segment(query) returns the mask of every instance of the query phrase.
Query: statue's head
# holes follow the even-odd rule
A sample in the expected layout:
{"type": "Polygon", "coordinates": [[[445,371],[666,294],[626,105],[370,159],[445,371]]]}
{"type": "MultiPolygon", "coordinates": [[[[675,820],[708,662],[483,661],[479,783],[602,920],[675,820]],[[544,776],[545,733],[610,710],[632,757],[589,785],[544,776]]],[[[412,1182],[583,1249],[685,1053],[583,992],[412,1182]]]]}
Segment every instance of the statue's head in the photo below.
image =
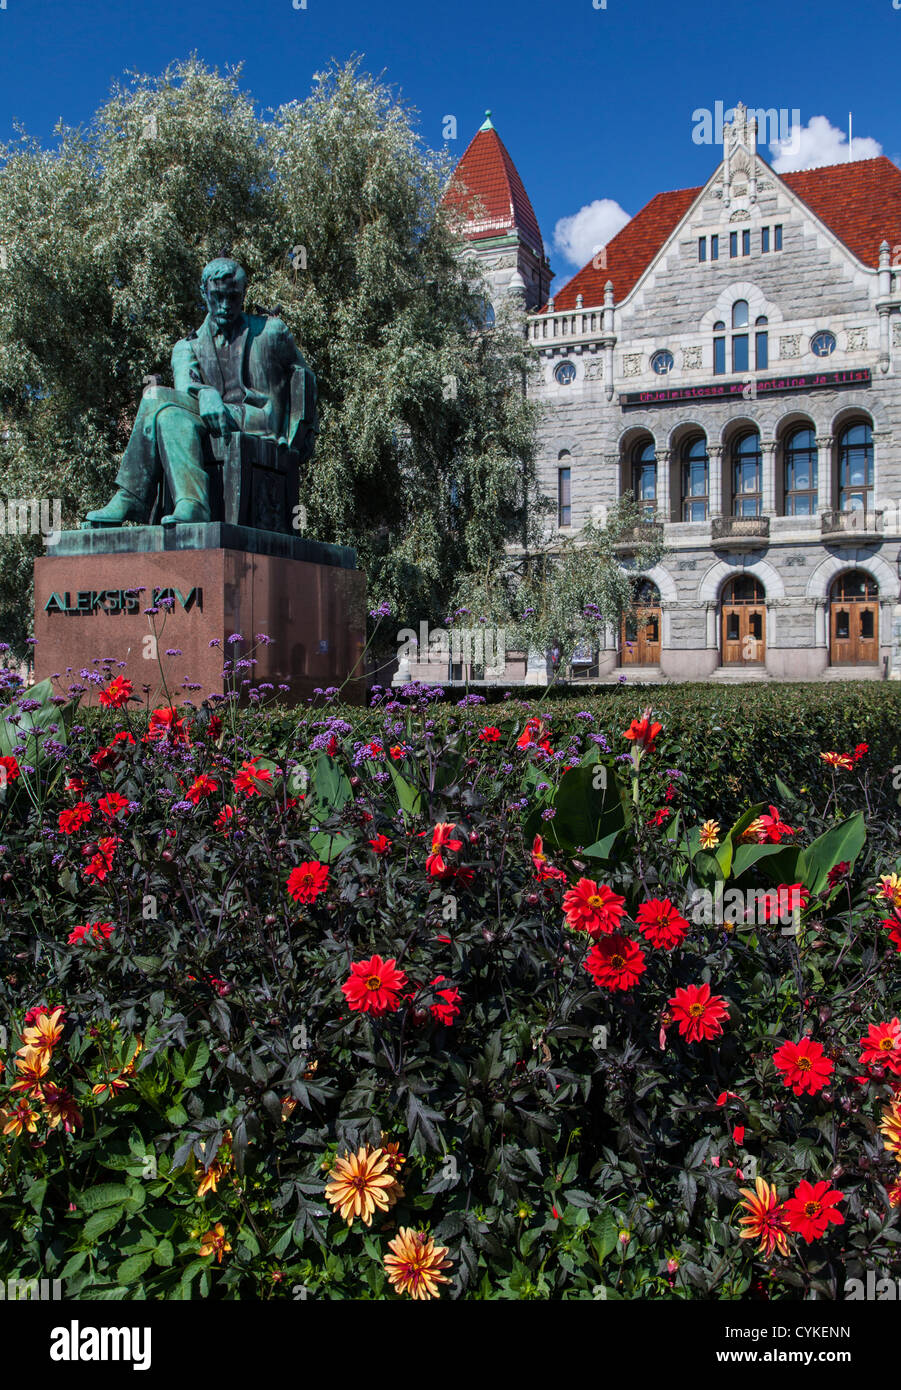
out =
{"type": "Polygon", "coordinates": [[[238,263],[229,258],[216,258],[204,267],[201,279],[201,292],[210,317],[217,328],[226,329],[242,314],[247,281],[246,273],[238,263]]]}

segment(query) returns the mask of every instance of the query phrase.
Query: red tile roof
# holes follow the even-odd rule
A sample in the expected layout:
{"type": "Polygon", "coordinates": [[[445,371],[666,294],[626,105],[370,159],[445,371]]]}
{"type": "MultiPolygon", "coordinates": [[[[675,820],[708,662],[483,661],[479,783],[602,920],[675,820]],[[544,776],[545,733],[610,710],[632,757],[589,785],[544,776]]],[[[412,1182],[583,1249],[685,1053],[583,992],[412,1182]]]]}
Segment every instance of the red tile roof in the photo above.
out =
{"type": "Polygon", "coordinates": [[[901,170],[886,156],[781,175],[782,179],[866,266],[878,267],[880,242],[885,238],[893,248],[901,242],[901,170]]]}
{"type": "Polygon", "coordinates": [[[603,304],[605,283],[609,280],[614,284],[614,299],[618,302],[626,297],[655,255],[700,193],[700,187],[657,194],[605,247],[605,264],[595,267],[594,260],[587,265],[555,295],[554,310],[574,309],[577,295],[581,292],[585,307],[603,304]]]}
{"type": "MultiPolygon", "coordinates": [[[[901,245],[901,170],[885,156],[780,175],[770,171],[807,204],[811,210],[866,266],[878,267],[878,244],[885,238],[892,247],[901,245]]],[[[693,188],[658,194],[606,245],[606,266],[597,270],[591,261],[554,296],[554,310],[574,309],[577,295],[581,292],[585,307],[603,304],[605,282],[613,282],[615,302],[623,301],[703,189],[693,188]]]]}
{"type": "Polygon", "coordinates": [[[461,158],[445,198],[445,203],[468,216],[468,224],[464,233],[467,239],[476,241],[498,236],[516,230],[539,256],[543,257],[543,244],[537,219],[518,172],[508,152],[489,119],[478,131],[461,158]]]}

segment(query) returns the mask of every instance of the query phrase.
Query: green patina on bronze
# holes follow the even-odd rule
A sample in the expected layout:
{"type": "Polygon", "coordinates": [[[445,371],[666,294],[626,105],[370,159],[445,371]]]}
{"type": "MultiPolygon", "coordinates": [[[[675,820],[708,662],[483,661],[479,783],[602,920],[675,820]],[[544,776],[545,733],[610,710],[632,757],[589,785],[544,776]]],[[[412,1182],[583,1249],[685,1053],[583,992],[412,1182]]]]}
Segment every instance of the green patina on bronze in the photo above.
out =
{"type": "MultiPolygon", "coordinates": [[[[259,441],[265,448],[264,464],[273,478],[286,481],[276,495],[273,530],[291,531],[298,466],[312,455],[317,427],[316,380],[284,322],[279,317],[245,314],[246,273],[234,260],[216,259],[203,268],[201,290],[208,313],[200,329],[174,345],[171,361],[175,388],[152,386],[144,395],[116,479],[116,492],[105,508],[87,513],[86,528],[120,526],[129,521],[147,524],[158,505],[163,483],[174,504],[171,512],[161,517],[162,525],[238,520],[242,499],[226,496],[225,516],[213,516],[210,485],[213,468],[240,454],[241,440],[259,441]]],[[[233,468],[225,491],[246,487],[247,473],[233,468]]]]}

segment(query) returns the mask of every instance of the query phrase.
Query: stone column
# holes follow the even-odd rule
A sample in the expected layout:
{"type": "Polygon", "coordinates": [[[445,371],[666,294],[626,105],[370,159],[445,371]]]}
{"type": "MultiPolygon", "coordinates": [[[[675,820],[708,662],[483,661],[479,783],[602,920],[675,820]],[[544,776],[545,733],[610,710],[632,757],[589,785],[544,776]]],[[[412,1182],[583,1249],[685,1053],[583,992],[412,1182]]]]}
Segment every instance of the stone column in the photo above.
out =
{"type": "Polygon", "coordinates": [[[707,602],[706,607],[706,645],[707,649],[717,649],[719,645],[718,640],[717,628],[718,606],[717,602],[707,602]]]}
{"type": "MultiPolygon", "coordinates": [[[[816,442],[818,449],[818,485],[817,514],[833,509],[832,488],[832,450],[834,439],[833,435],[816,436],[816,442]]],[[[836,498],[835,506],[839,505],[836,498]]]]}
{"type": "Polygon", "coordinates": [[[827,598],[815,598],[814,603],[814,647],[822,649],[828,645],[828,614],[829,602],[827,598]]]}
{"type": "Polygon", "coordinates": [[[762,465],[762,514],[766,516],[774,516],[776,512],[776,484],[775,461],[776,441],[761,441],[762,465]]]}
{"type": "Polygon", "coordinates": [[[657,450],[657,486],[656,511],[663,521],[668,523],[671,519],[670,476],[671,450],[657,450]]]}
{"type": "Polygon", "coordinates": [[[714,445],[708,445],[709,473],[709,517],[721,516],[723,512],[722,461],[723,450],[722,446],[714,445]]]}
{"type": "Polygon", "coordinates": [[[884,469],[888,452],[888,445],[892,438],[892,432],[885,430],[878,431],[874,430],[872,434],[873,448],[873,510],[880,509],[889,514],[884,517],[885,521],[891,522],[891,506],[885,508],[883,500],[885,496],[883,485],[884,479],[884,469]]]}

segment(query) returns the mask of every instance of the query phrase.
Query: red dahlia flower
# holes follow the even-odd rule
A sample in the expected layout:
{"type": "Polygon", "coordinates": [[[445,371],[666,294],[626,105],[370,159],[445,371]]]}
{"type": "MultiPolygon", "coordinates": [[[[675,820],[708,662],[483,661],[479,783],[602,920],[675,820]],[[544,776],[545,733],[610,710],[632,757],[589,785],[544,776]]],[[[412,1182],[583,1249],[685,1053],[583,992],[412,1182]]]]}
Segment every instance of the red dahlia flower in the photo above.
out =
{"type": "Polygon", "coordinates": [[[651,709],[647,708],[640,720],[632,720],[628,729],[624,732],[623,737],[634,743],[636,753],[640,751],[655,752],[656,740],[663,727],[660,723],[651,721],[651,709]]]}
{"type": "Polygon", "coordinates": [[[185,794],[185,800],[192,802],[195,806],[199,804],[200,800],[213,794],[217,789],[217,782],[206,774],[199,774],[185,794]]]}
{"type": "Polygon", "coordinates": [[[399,993],[407,984],[407,976],[395,967],[397,961],[393,958],[383,961],[377,954],[369,959],[352,965],[350,978],[340,987],[352,1011],[370,1012],[377,1015],[396,1011],[400,1006],[399,993]]]}
{"type": "Polygon", "coordinates": [[[646,968],[644,953],[634,942],[622,935],[612,934],[600,938],[590,951],[584,963],[584,967],[592,977],[596,985],[613,990],[627,990],[633,987],[646,968]]]}
{"type": "Polygon", "coordinates": [[[673,1018],[678,1024],[678,1031],[689,1043],[710,1039],[723,1033],[722,1020],[729,1018],[728,1009],[722,996],[712,995],[708,983],[700,986],[692,985],[678,989],[668,1003],[673,1018]]]}
{"type": "Polygon", "coordinates": [[[126,809],[129,804],[128,799],[114,791],[108,793],[99,799],[98,807],[104,817],[109,820],[115,819],[119,812],[126,809]]]}
{"type": "MultiPolygon", "coordinates": [[[[112,868],[113,859],[115,850],[120,842],[119,837],[113,836],[99,838],[95,852],[83,870],[85,877],[96,877],[99,882],[103,882],[112,868]]],[[[83,852],[87,853],[87,848],[83,852]]]]}
{"type": "Polygon", "coordinates": [[[106,922],[85,924],[75,927],[67,939],[67,944],[77,944],[83,941],[88,940],[93,944],[102,946],[104,940],[109,939],[114,929],[113,924],[106,922]]]}
{"type": "Polygon", "coordinates": [[[92,808],[89,802],[79,801],[73,808],[65,810],[59,813],[58,820],[59,830],[67,836],[72,834],[92,818],[92,808]]]}
{"type": "Polygon", "coordinates": [[[686,919],[678,913],[669,898],[649,900],[638,908],[635,919],[641,933],[654,947],[669,950],[681,944],[688,930],[689,925],[686,919]]]}
{"type": "Polygon", "coordinates": [[[893,918],[882,919],[881,926],[889,932],[889,938],[893,943],[897,951],[901,952],[901,915],[896,914],[893,918]]]}
{"type": "Polygon", "coordinates": [[[175,707],[162,707],[152,712],[145,740],[154,741],[166,738],[171,744],[189,743],[188,732],[184,727],[185,717],[179,718],[175,707]]]}
{"type": "Polygon", "coordinates": [[[551,752],[551,746],[546,731],[546,727],[543,720],[536,715],[528,719],[522,733],[517,741],[517,747],[524,750],[536,746],[545,752],[551,752]]]}
{"type": "Polygon", "coordinates": [[[866,1036],[859,1039],[863,1050],[859,1059],[861,1064],[869,1067],[878,1065],[887,1068],[897,1075],[901,1075],[901,1021],[896,1017],[889,1022],[870,1025],[866,1036]]]}
{"type": "Polygon", "coordinates": [[[531,855],[535,879],[538,883],[549,881],[559,880],[566,881],[566,871],[555,867],[550,864],[543,850],[543,841],[541,835],[535,834],[531,855]]]}
{"type": "MultiPolygon", "coordinates": [[[[459,1011],[460,993],[455,987],[450,986],[436,991],[436,1001],[430,1005],[430,1012],[437,1021],[445,1026],[451,1026],[459,1011]]],[[[433,989],[446,980],[442,974],[432,980],[431,985],[433,989]]]]}
{"type": "MultiPolygon", "coordinates": [[[[806,910],[809,900],[809,890],[799,882],[791,885],[781,884],[776,891],[776,902],[774,903],[771,896],[772,890],[768,890],[763,894],[762,911],[763,920],[768,922],[774,918],[781,919],[795,912],[806,910]]],[[[757,902],[761,901],[758,894],[757,902]]]]}
{"type": "Polygon", "coordinates": [[[16,758],[12,755],[0,756],[0,769],[3,769],[5,776],[0,775],[0,786],[11,783],[20,777],[20,769],[16,758]]]}
{"type": "Polygon", "coordinates": [[[806,1091],[813,1095],[826,1086],[834,1070],[834,1064],[825,1055],[822,1045],[805,1035],[797,1044],[791,1041],[785,1042],[774,1055],[773,1060],[776,1066],[783,1074],[783,1085],[791,1088],[796,1096],[801,1096],[806,1091]]]}
{"type": "Polygon", "coordinates": [[[99,703],[106,708],[120,708],[126,706],[133,693],[133,686],[130,680],[120,674],[99,694],[99,703]]]}
{"type": "Polygon", "coordinates": [[[582,877],[575,887],[569,890],[563,897],[563,908],[567,925],[574,930],[584,931],[596,939],[602,934],[616,931],[624,914],[624,898],[605,885],[599,885],[594,881],[582,877]]]}
{"type": "Polygon", "coordinates": [[[307,861],[291,870],[287,882],[287,891],[296,902],[311,903],[328,887],[329,866],[318,861],[307,861]]]}
{"type": "Polygon", "coordinates": [[[267,768],[258,768],[256,765],[259,758],[255,757],[249,760],[242,761],[241,767],[233,781],[233,786],[236,792],[244,792],[248,798],[255,795],[261,795],[260,785],[272,786],[272,772],[267,768]]]}
{"type": "Polygon", "coordinates": [[[375,853],[379,855],[385,855],[390,852],[393,842],[383,834],[379,834],[378,836],[367,841],[375,853]]]}
{"type": "Polygon", "coordinates": [[[438,822],[433,829],[431,851],[426,860],[426,869],[430,876],[441,878],[449,877],[453,871],[448,868],[441,853],[442,849],[457,851],[461,849],[463,843],[461,839],[451,836],[456,827],[456,823],[446,823],[438,822]]]}
{"type": "Polygon", "coordinates": [[[501,736],[500,730],[494,726],[486,726],[480,732],[478,736],[480,741],[491,742],[495,742],[499,740],[501,736]]]}
{"type": "Polygon", "coordinates": [[[804,1179],[797,1187],[793,1196],[783,1204],[790,1231],[800,1235],[808,1243],[819,1238],[825,1233],[830,1222],[844,1224],[844,1215],[835,1209],[837,1203],[845,1199],[838,1190],[831,1189],[828,1180],[819,1181],[814,1185],[804,1179]]]}
{"type": "Polygon", "coordinates": [[[770,805],[768,814],[761,815],[755,822],[758,843],[780,843],[783,836],[796,834],[796,830],[781,822],[780,814],[775,806],[770,805]]]}

